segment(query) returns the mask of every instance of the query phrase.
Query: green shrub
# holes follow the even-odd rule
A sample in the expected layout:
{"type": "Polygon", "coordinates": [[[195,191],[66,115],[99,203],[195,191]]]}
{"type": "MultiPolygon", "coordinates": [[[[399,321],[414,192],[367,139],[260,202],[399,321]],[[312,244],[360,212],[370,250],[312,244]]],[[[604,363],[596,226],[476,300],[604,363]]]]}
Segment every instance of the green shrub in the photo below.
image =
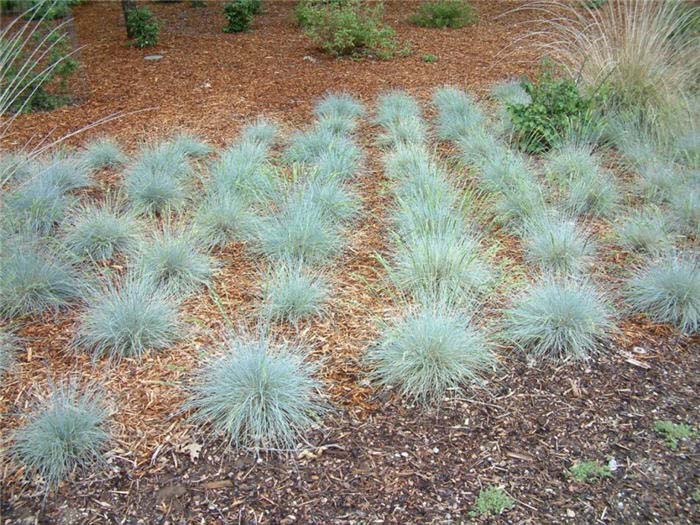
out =
{"type": "Polygon", "coordinates": [[[6,35],[0,35],[0,48],[3,54],[2,73],[0,77],[0,90],[3,94],[2,110],[12,112],[25,112],[49,110],[65,105],[70,102],[69,80],[80,64],[71,56],[72,50],[71,41],[65,32],[46,23],[40,23],[18,41],[6,35]]]}
{"type": "Polygon", "coordinates": [[[54,387],[49,398],[44,401],[31,416],[27,424],[17,430],[13,436],[14,443],[11,450],[15,458],[32,474],[37,474],[45,481],[48,490],[54,489],[76,469],[92,474],[96,466],[107,464],[104,455],[108,448],[110,433],[108,426],[109,411],[100,392],[94,386],[80,393],[74,384],[62,384],[54,387]]]}
{"type": "Polygon", "coordinates": [[[300,435],[310,429],[326,408],[319,398],[320,382],[313,378],[317,368],[306,359],[305,349],[284,344],[275,344],[265,336],[248,339],[230,335],[225,342],[225,353],[220,358],[213,359],[196,374],[195,382],[185,408],[195,410],[191,418],[197,423],[208,424],[216,431],[222,433],[230,444],[236,447],[250,447],[256,449],[293,449],[297,444],[300,435]]]}
{"type": "Polygon", "coordinates": [[[372,56],[382,59],[389,59],[396,53],[398,45],[393,28],[384,25],[382,21],[383,5],[379,4],[372,6],[359,0],[348,0],[344,2],[335,2],[323,4],[316,4],[310,7],[304,16],[305,31],[312,41],[324,51],[334,56],[372,56]]]}
{"type": "Polygon", "coordinates": [[[526,82],[522,86],[531,99],[530,104],[507,104],[506,107],[514,129],[515,139],[521,148],[529,152],[540,152],[549,150],[567,131],[585,126],[591,121],[594,108],[594,99],[582,95],[574,81],[565,77],[556,78],[551,71],[545,71],[538,79],[536,83],[526,82]]]}
{"type": "Polygon", "coordinates": [[[410,22],[420,27],[437,28],[460,28],[466,25],[473,24],[476,20],[476,15],[472,6],[462,0],[438,0],[421,4],[416,13],[409,18],[410,22]]]}
{"type": "Polygon", "coordinates": [[[235,0],[224,5],[224,13],[227,20],[227,24],[222,31],[228,33],[234,33],[246,31],[251,27],[256,9],[259,10],[260,2],[253,0],[235,0]]]}
{"type": "MultiPolygon", "coordinates": [[[[24,17],[30,20],[36,20],[41,19],[48,20],[52,20],[65,17],[69,15],[70,11],[69,7],[79,2],[72,0],[15,0],[15,2],[9,2],[11,9],[13,3],[22,10],[29,10],[24,17]]],[[[3,10],[7,7],[3,5],[3,10]]]]}
{"type": "Polygon", "coordinates": [[[140,7],[128,11],[126,21],[128,34],[133,35],[134,45],[139,48],[151,47],[157,45],[160,28],[160,23],[147,7],[140,7]]]}

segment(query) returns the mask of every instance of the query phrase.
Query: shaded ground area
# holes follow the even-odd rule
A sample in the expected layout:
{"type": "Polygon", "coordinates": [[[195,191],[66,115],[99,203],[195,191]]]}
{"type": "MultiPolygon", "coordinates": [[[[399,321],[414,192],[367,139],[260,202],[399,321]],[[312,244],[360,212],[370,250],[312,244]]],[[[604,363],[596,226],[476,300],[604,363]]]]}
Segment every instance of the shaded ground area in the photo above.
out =
{"type": "MultiPolygon", "coordinates": [[[[278,327],[280,337],[301,337],[311,346],[314,359],[324,359],[322,374],[336,408],[322,428],[308,436],[309,446],[292,458],[231,453],[190,426],[179,410],[190,371],[226,328],[219,307],[204,293],[187,301],[183,312],[191,335],[171,350],[109,368],[91,363],[89,357],[64,352],[73,334],[77,312],[62,313],[55,321],[29,324],[21,334],[30,341],[18,371],[7,378],[0,394],[1,428],[15,427],[18,414],[27,411],[33,387],[72,373],[101,380],[119,410],[115,417],[116,448],[110,452],[110,468],[89,478],[65,484],[47,499],[8,467],[1,472],[0,515],[11,523],[217,523],[438,523],[466,521],[481,487],[502,485],[517,504],[494,523],[692,523],[700,520],[700,472],[697,440],[671,451],[651,429],[655,419],[697,424],[699,343],[637,319],[623,323],[609,354],[590,365],[530,366],[514,352],[500,348],[501,366],[488,388],[427,415],[367,386],[360,360],[363,350],[377,337],[376,320],[392,310],[391,301],[381,286],[382,269],[373,254],[386,250],[385,214],[390,197],[373,142],[377,131],[364,124],[358,134],[369,160],[357,184],[365,210],[333,272],[334,295],[325,318],[298,327],[278,327]],[[568,479],[564,472],[577,460],[595,460],[606,463],[613,457],[619,466],[611,478],[588,486],[568,479]]],[[[386,16],[402,39],[413,41],[414,55],[387,62],[334,60],[321,56],[291,22],[292,2],[267,2],[267,11],[256,19],[252,33],[224,36],[220,5],[199,9],[156,3],[152,10],[165,21],[160,47],[144,52],[125,47],[119,3],[102,3],[76,8],[76,28],[90,94],[80,106],[21,117],[8,143],[21,144],[32,137],[69,132],[114,112],[153,109],[124,117],[90,134],[111,133],[127,145],[168,135],[177,126],[195,130],[217,145],[231,141],[243,122],[263,112],[290,128],[307,125],[314,100],[329,89],[348,90],[373,107],[377,93],[393,87],[406,88],[425,102],[434,86],[452,82],[482,95],[491,82],[532,70],[536,57],[516,44],[529,14],[508,14],[516,2],[474,2],[481,16],[478,25],[454,31],[419,30],[404,23],[412,2],[391,2],[386,16]],[[428,52],[439,57],[437,64],[425,64],[420,57],[428,52]],[[142,58],[153,51],[165,56],[152,63],[142,58]]],[[[260,263],[250,257],[244,245],[233,245],[220,254],[215,287],[225,314],[238,325],[252,326],[260,296],[260,263]]],[[[597,279],[616,287],[621,262],[602,247],[597,279]]],[[[503,238],[505,255],[518,260],[518,244],[503,238]]],[[[483,316],[492,318],[498,304],[490,304],[483,316]]],[[[113,180],[117,174],[106,171],[103,182],[113,180]]]]}

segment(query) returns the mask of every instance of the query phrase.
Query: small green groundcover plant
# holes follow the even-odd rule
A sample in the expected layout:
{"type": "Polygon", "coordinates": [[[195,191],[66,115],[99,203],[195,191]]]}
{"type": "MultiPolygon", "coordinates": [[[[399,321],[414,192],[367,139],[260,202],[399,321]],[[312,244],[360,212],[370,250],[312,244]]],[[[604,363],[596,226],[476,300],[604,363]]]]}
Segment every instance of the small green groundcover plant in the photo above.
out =
{"type": "Polygon", "coordinates": [[[512,103],[506,105],[514,130],[515,140],[522,149],[531,153],[547,152],[567,131],[586,129],[591,125],[593,113],[596,106],[596,97],[582,95],[575,81],[565,76],[557,76],[552,68],[546,68],[535,82],[524,82],[522,86],[531,99],[530,104],[512,103]]]}
{"type": "Polygon", "coordinates": [[[603,465],[596,461],[581,461],[575,463],[567,472],[568,476],[578,482],[585,483],[603,478],[612,477],[612,471],[608,465],[603,465]]]}
{"type": "Polygon", "coordinates": [[[690,425],[683,423],[676,423],[666,420],[659,420],[654,423],[653,430],[662,437],[664,438],[664,441],[668,447],[674,450],[678,448],[679,441],[686,440],[696,437],[697,433],[690,425]]]}
{"type": "Polygon", "coordinates": [[[254,15],[258,14],[261,9],[261,0],[235,0],[224,5],[224,14],[227,20],[227,24],[223,31],[227,33],[234,33],[246,31],[251,27],[254,15]]]}
{"type": "Polygon", "coordinates": [[[127,14],[127,32],[133,39],[133,45],[139,48],[151,47],[157,45],[160,28],[160,23],[147,7],[140,7],[130,10],[127,14]]]}
{"type": "Polygon", "coordinates": [[[296,14],[297,21],[314,43],[327,53],[336,57],[347,56],[355,57],[372,56],[382,59],[389,59],[397,53],[399,45],[394,30],[383,23],[383,5],[379,3],[373,5],[357,0],[328,1],[306,0],[297,5],[296,14]]]}
{"type": "Polygon", "coordinates": [[[437,1],[422,3],[418,9],[408,20],[413,24],[421,27],[434,28],[460,28],[473,23],[476,21],[476,15],[472,6],[463,0],[437,0],[437,1]]]}
{"type": "Polygon", "coordinates": [[[472,517],[500,515],[505,511],[513,507],[515,504],[514,500],[507,494],[503,488],[493,486],[488,488],[481,490],[477,498],[474,509],[469,513],[472,517]]]}
{"type": "Polygon", "coordinates": [[[423,62],[428,63],[430,64],[435,63],[439,60],[438,56],[437,56],[433,54],[426,54],[422,56],[422,58],[423,62]]]}

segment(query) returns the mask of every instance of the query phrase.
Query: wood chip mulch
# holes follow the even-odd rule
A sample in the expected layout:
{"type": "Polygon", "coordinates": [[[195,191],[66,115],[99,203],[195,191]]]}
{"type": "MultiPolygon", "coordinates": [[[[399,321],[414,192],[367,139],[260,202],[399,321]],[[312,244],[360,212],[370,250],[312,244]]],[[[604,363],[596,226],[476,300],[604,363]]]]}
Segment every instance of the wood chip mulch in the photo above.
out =
{"type": "MultiPolygon", "coordinates": [[[[0,393],[0,424],[3,448],[9,432],[52,379],[73,375],[101,381],[115,406],[115,443],[107,470],[68,482],[47,497],[7,461],[0,463],[0,523],[433,523],[490,522],[468,516],[481,487],[500,485],[517,503],[493,523],[700,523],[700,451],[697,439],[670,450],[652,430],[653,421],[664,419],[698,425],[700,342],[638,318],[623,320],[610,351],[589,365],[531,365],[511,349],[498,349],[502,366],[486,388],[427,413],[401,403],[394,395],[369,388],[361,362],[363,350],[377,337],[377,321],[392,311],[391,299],[382,286],[382,269],[373,254],[387,251],[386,211],[390,196],[369,125],[357,135],[369,158],[356,185],[364,204],[363,216],[349,237],[347,251],[331,272],[335,294],[324,318],[295,327],[278,327],[279,338],[302,338],[323,363],[322,374],[336,410],[307,439],[309,444],[291,457],[230,452],[215,439],[190,426],[180,409],[189,375],[228,327],[220,309],[238,326],[251,328],[259,302],[261,266],[242,245],[232,245],[217,256],[221,267],[214,284],[219,303],[204,293],[187,301],[182,313],[190,328],[188,339],[170,350],[110,367],[66,350],[76,327],[76,310],[26,325],[21,334],[29,343],[17,369],[5,377],[0,393]],[[573,482],[565,472],[577,460],[611,461],[618,465],[612,477],[590,485],[573,482]]],[[[74,24],[88,93],[76,106],[20,117],[2,146],[10,148],[71,132],[118,111],[125,116],[70,140],[75,144],[108,132],[133,151],[140,142],[165,137],[178,128],[193,130],[218,146],[231,142],[242,125],[263,112],[289,129],[309,125],[313,102],[327,90],[350,91],[371,108],[379,91],[404,87],[425,103],[435,85],[459,84],[482,96],[494,81],[533,72],[539,58],[519,40],[532,13],[510,13],[523,2],[475,1],[479,23],[459,30],[437,31],[412,27],[405,22],[416,2],[389,2],[386,17],[401,39],[412,43],[414,54],[389,61],[329,59],[318,52],[292,22],[293,3],[267,0],[250,33],[226,36],[220,3],[209,1],[206,8],[189,8],[187,2],[149,5],[164,23],[158,47],[144,51],[125,46],[123,22],[119,2],[98,2],[76,7],[74,24]],[[421,61],[424,53],[440,57],[434,65],[421,61]],[[143,57],[156,52],[164,58],[147,62],[143,57]]],[[[595,278],[615,290],[626,262],[603,251],[595,278]]],[[[516,240],[502,235],[500,252],[517,262],[520,249],[516,240]]]]}

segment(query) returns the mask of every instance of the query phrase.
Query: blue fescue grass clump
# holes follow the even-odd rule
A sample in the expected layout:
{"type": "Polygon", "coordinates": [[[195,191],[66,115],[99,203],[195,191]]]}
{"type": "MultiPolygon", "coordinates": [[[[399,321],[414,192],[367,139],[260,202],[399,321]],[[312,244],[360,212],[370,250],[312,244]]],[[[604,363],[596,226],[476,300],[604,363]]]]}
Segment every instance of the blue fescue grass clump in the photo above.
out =
{"type": "Polygon", "coordinates": [[[558,145],[547,153],[545,161],[545,174],[548,179],[562,186],[567,186],[574,182],[577,178],[589,178],[595,176],[601,168],[599,158],[593,153],[593,149],[590,144],[575,142],[567,142],[558,145]]]}
{"type": "Polygon", "coordinates": [[[0,185],[10,182],[20,182],[24,181],[30,177],[37,171],[37,161],[32,158],[29,154],[21,151],[10,152],[0,151],[0,185]]]}
{"type": "Polygon", "coordinates": [[[0,379],[14,364],[16,356],[20,350],[20,339],[10,332],[7,332],[0,328],[0,379]]]}
{"type": "Polygon", "coordinates": [[[323,265],[338,255],[343,245],[343,241],[337,226],[329,220],[327,208],[309,198],[284,204],[279,211],[269,216],[255,218],[251,227],[254,249],[272,261],[287,260],[299,260],[311,266],[323,265]]]}
{"type": "Polygon", "coordinates": [[[180,211],[186,204],[188,193],[188,180],[191,170],[184,152],[168,143],[164,143],[154,146],[148,146],[143,149],[135,163],[126,173],[124,184],[132,207],[137,213],[149,215],[166,215],[172,212],[180,211]]]}
{"type": "Polygon", "coordinates": [[[529,105],[532,101],[530,94],[525,90],[521,81],[516,79],[507,80],[501,81],[493,85],[491,89],[491,96],[502,105],[529,105]]]}
{"type": "Polygon", "coordinates": [[[479,173],[479,181],[485,190],[492,193],[496,193],[511,185],[520,183],[529,186],[538,185],[527,159],[523,155],[508,148],[494,144],[494,150],[485,151],[475,163],[479,173]]]}
{"type": "Polygon", "coordinates": [[[682,234],[692,237],[696,237],[700,236],[700,184],[696,183],[694,186],[688,185],[680,185],[675,188],[670,198],[669,207],[670,222],[675,230],[682,234]]]}
{"type": "Polygon", "coordinates": [[[248,214],[246,202],[239,194],[231,190],[224,189],[219,191],[209,191],[201,202],[196,211],[193,220],[193,231],[198,241],[208,248],[223,247],[232,242],[244,239],[248,231],[248,214]]]}
{"type": "Polygon", "coordinates": [[[435,234],[419,235],[397,240],[396,252],[392,258],[389,273],[390,278],[398,289],[415,297],[443,297],[460,303],[469,301],[489,288],[494,283],[494,275],[487,263],[483,261],[479,255],[479,244],[474,238],[459,231],[452,230],[435,234]]]}
{"type": "Polygon", "coordinates": [[[390,177],[397,179],[405,179],[426,171],[430,169],[432,163],[430,155],[424,146],[412,144],[413,145],[399,145],[386,156],[384,160],[384,164],[385,170],[390,177]]]}
{"type": "Polygon", "coordinates": [[[118,203],[106,202],[108,203],[83,205],[75,210],[66,228],[65,241],[66,246],[77,256],[99,261],[112,259],[116,254],[123,254],[131,252],[136,246],[140,238],[141,228],[133,215],[128,212],[120,211],[118,203]]]}
{"type": "Polygon", "coordinates": [[[144,278],[158,287],[165,287],[176,293],[183,294],[189,293],[200,287],[209,285],[214,269],[214,259],[207,254],[202,252],[194,230],[165,226],[162,231],[157,231],[149,238],[143,241],[133,265],[144,278]]]}
{"type": "Polygon", "coordinates": [[[362,158],[361,152],[355,143],[346,136],[336,134],[330,129],[316,128],[307,132],[294,135],[290,145],[285,154],[285,160],[289,163],[296,163],[314,167],[320,174],[345,178],[352,176],[359,169],[362,158]]]}
{"type": "Polygon", "coordinates": [[[576,360],[587,359],[603,345],[609,338],[614,326],[608,307],[602,297],[593,286],[583,281],[571,279],[553,279],[545,276],[541,281],[529,286],[506,313],[504,333],[505,338],[535,358],[568,359],[576,360]]]}
{"type": "Polygon", "coordinates": [[[602,170],[586,176],[579,177],[572,182],[568,189],[568,194],[565,199],[565,207],[572,213],[581,215],[585,214],[600,217],[609,217],[616,211],[621,197],[613,174],[602,170]]]}
{"type": "Polygon", "coordinates": [[[371,369],[370,377],[380,385],[396,387],[401,395],[422,404],[433,404],[438,402],[450,391],[457,391],[467,385],[479,384],[485,371],[495,366],[496,359],[482,333],[471,325],[470,318],[460,311],[439,302],[411,309],[404,316],[385,327],[378,343],[368,349],[367,362],[371,369]]]}
{"type": "Polygon", "coordinates": [[[97,170],[110,167],[116,167],[125,163],[127,158],[117,141],[109,137],[103,137],[90,142],[85,146],[85,150],[82,154],[83,159],[89,168],[93,170],[97,170]]]}
{"type": "Polygon", "coordinates": [[[176,155],[182,155],[186,157],[203,157],[212,152],[212,147],[194,134],[187,132],[179,132],[169,140],[169,145],[174,151],[176,155]]]}
{"type": "Polygon", "coordinates": [[[648,209],[635,211],[620,224],[616,232],[620,245],[629,251],[635,251],[651,253],[660,253],[671,247],[673,243],[669,222],[659,208],[650,208],[648,209]]]}
{"type": "Polygon", "coordinates": [[[357,128],[357,123],[355,120],[337,116],[325,116],[318,119],[314,127],[321,132],[325,133],[329,132],[336,135],[345,136],[349,135],[357,128]]]}
{"type": "Polygon", "coordinates": [[[387,123],[384,127],[384,131],[377,136],[377,141],[379,145],[388,146],[395,148],[399,146],[418,146],[424,143],[427,139],[427,130],[426,125],[423,119],[419,117],[410,117],[387,123]]]}
{"type": "Polygon", "coordinates": [[[325,408],[320,398],[321,383],[314,378],[317,367],[306,359],[306,349],[286,344],[276,344],[266,336],[246,337],[231,335],[224,342],[225,353],[220,357],[213,359],[196,374],[195,382],[184,408],[193,410],[192,418],[196,423],[208,425],[215,431],[222,434],[232,446],[239,448],[290,450],[294,448],[303,434],[318,421],[325,408]]]}
{"type": "Polygon", "coordinates": [[[305,269],[301,263],[293,261],[274,263],[263,284],[264,294],[263,314],[266,318],[276,321],[287,321],[294,323],[320,315],[329,292],[326,282],[320,275],[305,269]]]}
{"type": "Polygon", "coordinates": [[[268,146],[260,142],[245,141],[226,149],[210,168],[212,186],[216,191],[224,193],[229,192],[234,193],[249,201],[265,201],[275,196],[278,190],[274,173],[266,159],[268,152],[268,146]]]}
{"type": "Polygon", "coordinates": [[[378,97],[378,105],[375,117],[375,122],[381,126],[386,127],[397,122],[404,120],[421,120],[421,110],[416,100],[404,91],[392,91],[381,95],[378,97]]]}
{"type": "Polygon", "coordinates": [[[565,275],[575,274],[583,271],[595,251],[595,245],[591,239],[590,232],[583,229],[574,220],[551,213],[544,213],[535,219],[528,222],[525,227],[524,247],[526,260],[546,271],[565,275]]]}
{"type": "Polygon", "coordinates": [[[46,242],[26,238],[14,237],[7,243],[12,249],[0,254],[0,317],[11,318],[27,315],[37,315],[55,312],[82,296],[84,289],[83,281],[71,262],[57,251],[42,245],[46,242]]]}
{"type": "Polygon", "coordinates": [[[505,144],[492,133],[481,126],[478,126],[466,135],[458,137],[455,141],[461,153],[461,160],[465,165],[470,166],[482,167],[485,162],[495,156],[503,157],[502,152],[508,149],[505,144]]]}
{"type": "Polygon", "coordinates": [[[678,167],[666,160],[656,160],[640,165],[638,169],[639,177],[639,191],[641,196],[652,202],[659,204],[667,202],[674,193],[678,186],[683,185],[682,175],[678,167]]]}
{"type": "Polygon", "coordinates": [[[47,234],[64,219],[68,208],[73,201],[72,197],[66,195],[60,187],[52,181],[42,178],[31,178],[4,196],[3,203],[4,220],[8,222],[8,228],[17,231],[28,231],[40,234],[47,234]]]}
{"type": "Polygon", "coordinates": [[[14,433],[11,451],[15,459],[31,474],[38,474],[46,485],[47,490],[53,490],[75,471],[88,472],[105,464],[105,455],[111,439],[109,427],[110,409],[106,406],[103,396],[96,387],[91,386],[81,392],[73,383],[54,386],[48,397],[32,413],[27,423],[14,433]]]}
{"type": "Polygon", "coordinates": [[[444,235],[457,231],[464,231],[465,220],[453,206],[456,201],[452,200],[448,193],[443,196],[438,194],[432,199],[422,198],[418,195],[403,199],[397,199],[397,203],[391,215],[392,223],[397,234],[403,238],[409,238],[415,236],[444,235]]]}
{"type": "Polygon", "coordinates": [[[342,136],[338,141],[334,142],[328,149],[320,154],[312,163],[313,166],[318,175],[326,177],[333,177],[343,179],[349,179],[360,170],[362,163],[362,152],[354,142],[342,136]]]}
{"type": "Polygon", "coordinates": [[[321,175],[313,172],[309,174],[308,180],[298,185],[289,197],[287,206],[305,206],[304,201],[308,201],[310,206],[318,206],[330,224],[346,225],[352,222],[359,213],[360,209],[360,198],[348,188],[336,177],[321,175]]]}
{"type": "Polygon", "coordinates": [[[150,350],[161,350],[170,347],[179,337],[181,330],[177,309],[177,304],[170,290],[155,286],[152,281],[134,273],[128,273],[119,284],[107,283],[103,288],[93,290],[86,309],[81,313],[80,324],[75,340],[76,347],[88,352],[96,358],[107,357],[113,360],[129,357],[140,357],[150,350]]]}
{"type": "Polygon", "coordinates": [[[278,137],[279,133],[279,126],[274,122],[263,117],[259,117],[253,122],[244,127],[241,133],[241,142],[247,142],[261,145],[268,148],[274,144],[278,137]]]}
{"type": "Polygon", "coordinates": [[[64,192],[90,187],[94,184],[89,175],[89,168],[87,162],[78,156],[71,155],[61,151],[55,153],[39,165],[37,170],[33,177],[42,179],[53,183],[64,192]]]}
{"type": "Polygon", "coordinates": [[[330,118],[339,118],[347,120],[352,120],[361,117],[364,113],[364,109],[361,103],[348,93],[329,93],[316,103],[314,110],[314,114],[319,119],[330,118]]]}
{"type": "Polygon", "coordinates": [[[650,262],[638,270],[626,284],[626,299],[634,311],[645,313],[656,322],[667,323],[675,326],[685,333],[696,334],[700,327],[700,268],[696,255],[682,252],[673,252],[650,262]]]}
{"type": "Polygon", "coordinates": [[[545,198],[542,188],[534,181],[527,179],[519,179],[501,187],[493,204],[494,218],[497,223],[506,227],[521,232],[525,225],[540,217],[545,207],[545,198]]]}
{"type": "Polygon", "coordinates": [[[444,140],[456,140],[469,134],[484,122],[485,116],[471,95],[455,87],[445,86],[435,90],[432,101],[438,110],[437,121],[438,136],[444,140]]]}

